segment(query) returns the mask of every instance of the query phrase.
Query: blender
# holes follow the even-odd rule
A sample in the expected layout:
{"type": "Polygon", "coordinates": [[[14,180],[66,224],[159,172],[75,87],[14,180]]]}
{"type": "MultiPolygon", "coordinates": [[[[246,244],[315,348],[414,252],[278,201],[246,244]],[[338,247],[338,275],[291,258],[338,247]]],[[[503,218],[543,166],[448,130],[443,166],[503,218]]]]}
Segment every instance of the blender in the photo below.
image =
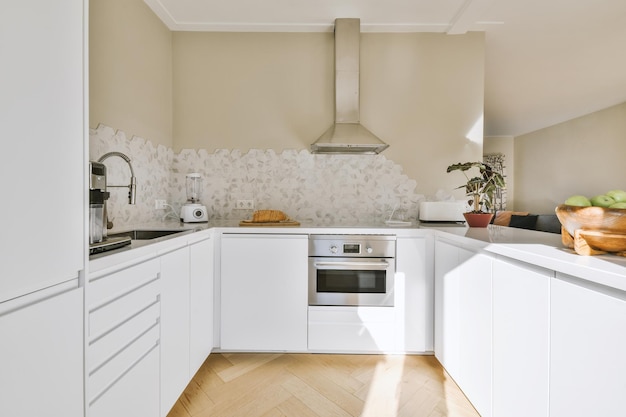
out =
{"type": "Polygon", "coordinates": [[[186,175],[186,186],[187,200],[181,208],[180,219],[181,221],[186,223],[201,222],[208,222],[208,217],[206,207],[200,203],[200,198],[202,183],[202,179],[199,173],[190,173],[186,175]]]}

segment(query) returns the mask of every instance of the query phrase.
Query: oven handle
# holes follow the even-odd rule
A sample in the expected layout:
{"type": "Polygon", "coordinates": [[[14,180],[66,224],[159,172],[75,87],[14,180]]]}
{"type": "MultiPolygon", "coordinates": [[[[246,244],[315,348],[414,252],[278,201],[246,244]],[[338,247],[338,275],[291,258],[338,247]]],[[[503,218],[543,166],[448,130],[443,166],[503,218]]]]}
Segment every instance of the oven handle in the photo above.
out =
{"type": "Polygon", "coordinates": [[[321,267],[369,267],[367,268],[380,267],[381,269],[385,269],[389,267],[389,263],[384,261],[380,262],[364,262],[342,261],[344,262],[338,261],[334,262],[330,261],[322,261],[318,262],[315,262],[314,265],[316,268],[321,267]]]}

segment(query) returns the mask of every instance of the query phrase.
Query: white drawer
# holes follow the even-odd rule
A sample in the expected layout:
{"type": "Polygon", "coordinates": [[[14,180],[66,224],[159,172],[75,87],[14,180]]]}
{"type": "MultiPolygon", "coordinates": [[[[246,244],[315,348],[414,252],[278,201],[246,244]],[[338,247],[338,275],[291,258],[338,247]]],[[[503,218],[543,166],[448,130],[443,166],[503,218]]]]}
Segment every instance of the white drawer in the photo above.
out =
{"type": "Polygon", "coordinates": [[[309,307],[308,340],[308,349],[314,351],[337,352],[392,352],[397,350],[395,316],[395,309],[391,307],[309,307]]]}
{"type": "Polygon", "coordinates": [[[157,277],[160,271],[160,264],[158,259],[152,259],[152,260],[135,265],[123,270],[107,275],[89,281],[87,302],[90,310],[129,291],[130,289],[135,288],[148,281],[157,277]]]}
{"type": "Polygon", "coordinates": [[[89,374],[93,373],[99,368],[103,366],[116,355],[153,327],[159,325],[160,309],[160,304],[159,300],[154,300],[154,302],[134,316],[109,332],[99,338],[90,340],[88,345],[87,360],[87,369],[89,374]]]}
{"type": "Polygon", "coordinates": [[[90,407],[119,382],[127,374],[154,350],[159,348],[159,326],[155,325],[147,332],[113,357],[102,366],[89,374],[89,396],[88,403],[90,407]]]}
{"type": "Polygon", "coordinates": [[[153,277],[149,277],[147,281],[137,283],[137,287],[126,287],[101,304],[90,308],[88,316],[88,339],[90,342],[100,338],[134,317],[138,315],[143,311],[158,302],[160,297],[160,284],[159,275],[153,277]]]}

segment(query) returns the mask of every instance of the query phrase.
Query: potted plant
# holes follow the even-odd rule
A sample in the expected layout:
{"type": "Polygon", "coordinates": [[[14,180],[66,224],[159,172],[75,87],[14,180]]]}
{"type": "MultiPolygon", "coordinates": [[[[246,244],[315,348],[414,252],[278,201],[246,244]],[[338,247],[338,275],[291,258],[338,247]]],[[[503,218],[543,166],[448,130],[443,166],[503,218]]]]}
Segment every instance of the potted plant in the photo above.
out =
{"type": "Polygon", "coordinates": [[[474,210],[463,214],[470,227],[486,227],[489,223],[494,214],[493,211],[495,194],[496,190],[505,188],[505,182],[504,177],[489,166],[481,162],[467,162],[449,165],[447,169],[448,173],[454,171],[462,171],[468,182],[456,188],[465,188],[466,195],[470,197],[468,203],[474,210]],[[470,177],[466,172],[474,167],[479,171],[477,176],[470,177]]]}

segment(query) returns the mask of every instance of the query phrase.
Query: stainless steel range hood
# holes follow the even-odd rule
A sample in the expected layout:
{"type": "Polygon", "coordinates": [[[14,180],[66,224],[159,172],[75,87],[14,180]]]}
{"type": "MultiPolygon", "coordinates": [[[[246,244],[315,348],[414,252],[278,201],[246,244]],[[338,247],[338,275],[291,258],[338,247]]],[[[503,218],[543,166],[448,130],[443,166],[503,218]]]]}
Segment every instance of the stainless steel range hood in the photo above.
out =
{"type": "Polygon", "coordinates": [[[360,19],[352,18],[340,18],[335,20],[335,123],[318,139],[311,146],[312,153],[353,154],[378,154],[389,146],[372,133],[360,123],[359,70],[360,19]]]}

